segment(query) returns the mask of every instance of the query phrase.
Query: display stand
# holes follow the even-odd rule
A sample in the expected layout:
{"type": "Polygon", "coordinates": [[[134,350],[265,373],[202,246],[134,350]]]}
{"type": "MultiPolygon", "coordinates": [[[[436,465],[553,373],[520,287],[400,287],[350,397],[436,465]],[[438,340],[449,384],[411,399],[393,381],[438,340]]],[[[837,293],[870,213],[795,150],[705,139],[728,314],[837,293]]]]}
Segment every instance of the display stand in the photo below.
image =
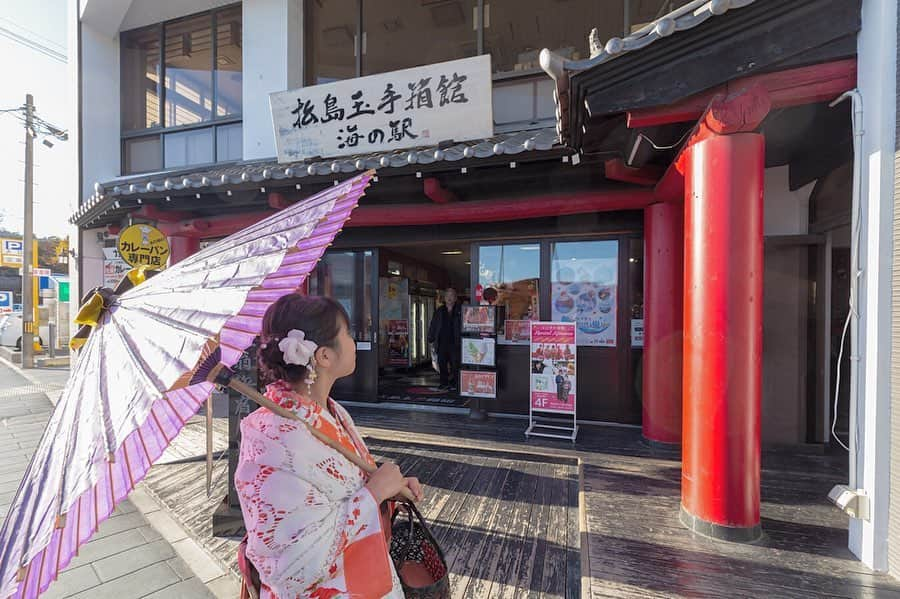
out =
{"type": "Polygon", "coordinates": [[[526,438],[534,436],[571,440],[575,444],[578,431],[576,401],[577,397],[576,380],[577,366],[576,323],[554,322],[531,322],[529,424],[525,432],[526,438]],[[565,420],[540,414],[559,414],[564,418],[571,415],[572,423],[569,427],[562,424],[565,420]]]}
{"type": "Polygon", "coordinates": [[[459,382],[459,396],[473,398],[474,404],[470,409],[470,418],[474,420],[487,420],[487,414],[483,406],[483,400],[496,400],[497,381],[496,360],[497,318],[495,306],[462,306],[461,347],[459,382]]]}

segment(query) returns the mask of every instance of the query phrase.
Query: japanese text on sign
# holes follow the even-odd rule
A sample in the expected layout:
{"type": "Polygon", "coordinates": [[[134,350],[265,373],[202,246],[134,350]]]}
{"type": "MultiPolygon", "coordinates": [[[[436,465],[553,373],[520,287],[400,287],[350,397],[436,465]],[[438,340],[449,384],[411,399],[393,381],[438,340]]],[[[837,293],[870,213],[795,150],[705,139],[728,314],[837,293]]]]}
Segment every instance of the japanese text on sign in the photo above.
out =
{"type": "Polygon", "coordinates": [[[159,269],[165,268],[170,251],[168,241],[165,235],[154,227],[145,224],[131,225],[120,233],[118,241],[118,250],[121,258],[131,266],[147,266],[159,269]]]}
{"type": "Polygon", "coordinates": [[[270,98],[279,162],[291,162],[313,157],[324,157],[397,150],[452,140],[457,142],[492,136],[493,130],[490,68],[490,56],[484,55],[475,57],[271,94],[270,98]]]}

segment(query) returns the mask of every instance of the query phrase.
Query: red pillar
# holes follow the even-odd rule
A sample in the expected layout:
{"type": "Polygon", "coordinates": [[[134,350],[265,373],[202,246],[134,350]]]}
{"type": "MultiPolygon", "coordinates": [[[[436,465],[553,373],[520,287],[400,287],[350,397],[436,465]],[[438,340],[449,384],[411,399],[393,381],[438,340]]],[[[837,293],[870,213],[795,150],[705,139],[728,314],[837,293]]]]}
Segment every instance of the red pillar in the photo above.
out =
{"type": "Polygon", "coordinates": [[[763,269],[763,194],[764,136],[750,132],[731,135],[714,135],[690,147],[685,174],[684,340],[682,510],[682,521],[693,530],[707,535],[735,541],[752,541],[760,536],[760,421],[763,269]]]}
{"type": "Polygon", "coordinates": [[[680,444],[682,435],[683,254],[684,248],[683,205],[674,203],[658,203],[647,207],[644,212],[645,232],[644,322],[645,332],[643,355],[643,415],[642,419],[643,437],[655,443],[680,444]]]}
{"type": "Polygon", "coordinates": [[[169,236],[170,251],[169,266],[173,265],[182,260],[199,251],[200,238],[183,236],[169,236]]]}

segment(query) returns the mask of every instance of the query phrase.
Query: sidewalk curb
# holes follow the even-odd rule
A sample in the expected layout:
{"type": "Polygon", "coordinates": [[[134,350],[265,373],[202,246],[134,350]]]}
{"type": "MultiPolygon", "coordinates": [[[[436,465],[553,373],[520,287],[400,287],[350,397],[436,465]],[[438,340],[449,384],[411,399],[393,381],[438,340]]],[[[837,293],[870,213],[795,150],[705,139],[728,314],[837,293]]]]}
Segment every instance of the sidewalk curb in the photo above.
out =
{"type": "MultiPolygon", "coordinates": [[[[193,573],[217,599],[237,599],[240,591],[240,581],[199,543],[194,539],[189,531],[185,530],[177,520],[170,515],[168,508],[153,495],[141,481],[129,494],[127,498],[148,523],[164,540],[170,544],[175,552],[187,565],[193,573]]],[[[46,384],[29,369],[24,369],[0,356],[0,363],[8,367],[34,385],[42,385],[46,384]]],[[[55,406],[58,398],[44,392],[45,397],[55,406]]]]}

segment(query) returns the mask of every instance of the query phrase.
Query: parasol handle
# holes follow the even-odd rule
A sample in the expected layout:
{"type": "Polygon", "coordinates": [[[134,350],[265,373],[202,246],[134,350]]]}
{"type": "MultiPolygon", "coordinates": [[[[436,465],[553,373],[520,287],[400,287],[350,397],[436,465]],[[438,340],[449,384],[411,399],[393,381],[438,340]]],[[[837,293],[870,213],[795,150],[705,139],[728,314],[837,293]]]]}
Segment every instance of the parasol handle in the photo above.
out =
{"type": "MultiPolygon", "coordinates": [[[[287,419],[303,422],[311,434],[317,439],[342,455],[362,470],[368,474],[373,474],[378,468],[363,460],[360,456],[341,445],[320,431],[312,427],[295,413],[270,400],[256,390],[236,378],[232,378],[228,383],[229,387],[251,399],[260,405],[287,419]]],[[[408,487],[404,487],[400,494],[406,499],[414,502],[415,498],[408,487]]]]}

